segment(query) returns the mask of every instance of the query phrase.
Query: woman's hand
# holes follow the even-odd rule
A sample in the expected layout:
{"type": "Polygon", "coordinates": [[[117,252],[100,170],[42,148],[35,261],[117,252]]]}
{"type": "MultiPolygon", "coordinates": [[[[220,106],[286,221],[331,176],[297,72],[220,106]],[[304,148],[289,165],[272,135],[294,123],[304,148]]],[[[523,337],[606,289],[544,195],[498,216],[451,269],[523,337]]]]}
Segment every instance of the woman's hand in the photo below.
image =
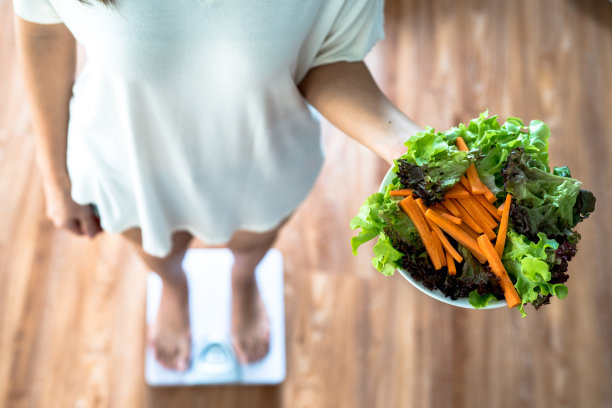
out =
{"type": "Polygon", "coordinates": [[[102,230],[99,219],[94,215],[91,205],[81,205],[72,200],[70,193],[70,182],[66,166],[67,152],[67,134],[69,114],[69,102],[71,97],[76,65],[76,42],[71,33],[64,24],[42,24],[32,23],[17,16],[16,21],[16,35],[20,64],[31,109],[32,119],[36,135],[36,159],[42,178],[46,204],[46,214],[56,227],[66,229],[78,235],[86,235],[92,238],[102,230]]]}
{"type": "Polygon", "coordinates": [[[98,220],[90,206],[77,204],[70,196],[70,182],[66,164],[67,160],[67,137],[69,114],[69,107],[76,66],[76,40],[64,24],[36,24],[16,16],[16,35],[19,61],[30,106],[33,125],[36,135],[36,160],[43,181],[46,203],[46,214],[56,227],[66,229],[76,234],[93,237],[102,230],[98,220]]]}
{"type": "Polygon", "coordinates": [[[70,189],[64,189],[46,184],[44,190],[45,190],[46,212],[48,219],[52,221],[55,227],[65,229],[78,235],[85,235],[92,239],[97,234],[103,231],[101,227],[99,218],[94,213],[91,205],[81,205],[77,203],[71,198],[70,189]]]}
{"type": "Polygon", "coordinates": [[[405,141],[422,129],[403,113],[381,92],[364,63],[360,62],[338,62],[319,66],[310,70],[298,86],[304,97],[324,116],[334,125],[349,136],[365,146],[389,163],[406,152],[405,141]]]}

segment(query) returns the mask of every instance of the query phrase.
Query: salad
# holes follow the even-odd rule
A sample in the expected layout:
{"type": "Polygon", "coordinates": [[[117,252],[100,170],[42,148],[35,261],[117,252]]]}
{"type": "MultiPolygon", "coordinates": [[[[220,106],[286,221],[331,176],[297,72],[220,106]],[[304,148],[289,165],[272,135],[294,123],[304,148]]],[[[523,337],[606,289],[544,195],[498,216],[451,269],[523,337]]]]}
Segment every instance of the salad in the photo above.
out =
{"type": "Polygon", "coordinates": [[[580,188],[583,183],[571,177],[569,167],[549,167],[548,144],[550,129],[542,121],[532,120],[527,127],[520,118],[510,117],[502,126],[496,117],[485,112],[467,125],[462,124],[444,132],[436,132],[431,126],[406,141],[407,152],[395,160],[392,170],[394,176],[383,192],[371,194],[351,221],[351,228],[360,232],[350,240],[354,255],[362,244],[375,238],[372,263],[377,270],[389,277],[400,267],[429,290],[437,289],[451,299],[467,298],[474,308],[486,307],[491,301],[505,299],[509,307],[516,307],[524,318],[526,304],[531,303],[536,309],[549,302],[552,295],[562,299],[567,295],[568,263],[575,256],[580,235],[574,228],[594,211],[595,197],[591,192],[580,188]]]}

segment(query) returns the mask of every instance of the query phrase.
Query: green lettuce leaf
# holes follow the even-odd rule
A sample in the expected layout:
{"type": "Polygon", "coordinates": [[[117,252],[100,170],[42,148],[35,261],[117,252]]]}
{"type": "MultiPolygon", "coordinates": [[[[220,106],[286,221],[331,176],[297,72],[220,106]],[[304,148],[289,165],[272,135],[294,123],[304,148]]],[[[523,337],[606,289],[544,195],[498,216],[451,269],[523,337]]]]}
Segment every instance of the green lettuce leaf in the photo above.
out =
{"type": "Polygon", "coordinates": [[[505,187],[508,193],[512,194],[514,202],[511,212],[512,223],[517,231],[533,239],[538,232],[543,232],[547,235],[556,237],[571,234],[571,230],[581,218],[580,213],[587,217],[594,208],[594,197],[591,201],[592,194],[588,192],[581,194],[580,208],[577,209],[579,215],[575,214],[574,208],[581,190],[581,182],[572,178],[554,175],[537,167],[540,162],[531,156],[522,148],[517,148],[508,157],[507,162],[502,171],[505,187]]]}
{"type": "Polygon", "coordinates": [[[377,237],[377,242],[373,248],[374,256],[371,262],[377,270],[386,275],[392,275],[397,267],[399,267],[399,262],[405,254],[395,248],[397,247],[408,246],[418,253],[425,252],[423,244],[416,228],[410,219],[399,207],[398,202],[402,199],[389,196],[389,191],[398,187],[395,179],[387,188],[385,193],[375,193],[368,197],[362,205],[358,214],[351,220],[350,225],[352,229],[360,229],[359,234],[351,238],[351,247],[355,256],[359,247],[366,242],[377,237]],[[409,245],[401,245],[405,242],[409,245]]]}
{"type": "Polygon", "coordinates": [[[436,132],[429,126],[426,131],[420,132],[410,138],[405,144],[408,149],[407,153],[395,160],[394,171],[398,176],[403,186],[412,189],[415,195],[423,199],[427,205],[443,200],[444,195],[452,186],[456,184],[467,169],[476,159],[475,152],[465,152],[458,150],[455,145],[456,137],[440,132],[436,132]]]}
{"type": "Polygon", "coordinates": [[[464,139],[470,151],[474,150],[479,152],[484,157],[476,162],[476,167],[480,178],[495,195],[503,190],[503,180],[501,176],[501,170],[510,152],[517,147],[522,147],[537,160],[540,168],[549,171],[548,162],[548,140],[550,136],[550,131],[547,125],[537,120],[531,121],[528,127],[525,127],[521,119],[511,117],[501,126],[497,119],[497,115],[489,117],[487,110],[467,125],[461,124],[445,133],[446,137],[453,140],[460,136],[464,139]]]}
{"type": "Polygon", "coordinates": [[[389,238],[383,234],[381,234],[373,248],[374,258],[373,256],[372,262],[373,266],[385,276],[389,276],[393,275],[398,266],[398,261],[402,258],[404,254],[394,248],[389,238]]]}
{"type": "Polygon", "coordinates": [[[539,295],[545,296],[550,294],[562,299],[567,295],[567,287],[561,283],[555,284],[548,283],[551,279],[550,269],[554,263],[555,252],[559,246],[557,241],[549,238],[543,233],[538,233],[538,243],[532,241],[525,236],[509,229],[502,259],[503,264],[514,283],[516,289],[522,301],[519,310],[522,316],[527,316],[523,305],[535,302],[539,295]]]}
{"type": "Polygon", "coordinates": [[[476,308],[481,308],[485,307],[492,301],[497,301],[496,297],[492,293],[487,293],[483,295],[480,295],[477,290],[472,290],[469,295],[469,304],[476,308]]]}
{"type": "Polygon", "coordinates": [[[554,167],[553,170],[553,174],[557,176],[571,178],[571,173],[568,167],[567,166],[563,166],[561,167],[554,167]]]}
{"type": "Polygon", "coordinates": [[[380,193],[374,193],[367,198],[360,208],[358,215],[353,218],[350,222],[351,229],[361,228],[361,230],[357,236],[352,237],[351,241],[352,251],[355,256],[359,247],[366,242],[376,237],[382,232],[385,225],[383,220],[379,214],[382,208],[384,201],[384,194],[380,193]]]}

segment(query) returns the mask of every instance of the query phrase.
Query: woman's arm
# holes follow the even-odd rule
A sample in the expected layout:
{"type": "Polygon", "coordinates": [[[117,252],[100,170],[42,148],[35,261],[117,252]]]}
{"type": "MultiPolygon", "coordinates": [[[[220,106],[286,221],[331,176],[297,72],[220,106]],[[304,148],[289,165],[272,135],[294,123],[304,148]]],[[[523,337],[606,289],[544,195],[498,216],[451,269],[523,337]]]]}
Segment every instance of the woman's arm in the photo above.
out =
{"type": "Polygon", "coordinates": [[[324,116],[339,129],[365,146],[392,165],[393,160],[406,152],[405,141],[412,135],[422,129],[403,113],[381,92],[364,63],[360,62],[340,62],[319,66],[310,70],[298,86],[304,97],[324,116]]]}
{"type": "Polygon", "coordinates": [[[86,233],[91,237],[100,229],[96,225],[88,206],[82,206],[73,202],[70,197],[71,185],[66,165],[67,133],[69,114],[69,106],[76,69],[76,41],[64,24],[36,24],[15,16],[15,29],[19,59],[36,137],[36,159],[42,178],[47,207],[47,214],[57,227],[64,227],[78,234],[86,233]]]}

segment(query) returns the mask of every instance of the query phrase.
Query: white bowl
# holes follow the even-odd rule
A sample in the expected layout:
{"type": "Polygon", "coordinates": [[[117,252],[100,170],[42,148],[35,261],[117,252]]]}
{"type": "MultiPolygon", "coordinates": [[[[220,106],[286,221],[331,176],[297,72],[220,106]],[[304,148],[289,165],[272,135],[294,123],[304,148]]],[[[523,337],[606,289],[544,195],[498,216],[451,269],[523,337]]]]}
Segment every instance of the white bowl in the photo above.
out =
{"type": "MultiPolygon", "coordinates": [[[[476,309],[469,302],[468,298],[461,298],[454,300],[446,296],[438,289],[433,290],[429,290],[419,282],[414,280],[409,273],[401,268],[397,268],[401,275],[420,291],[437,300],[454,306],[470,309],[476,309]]],[[[386,187],[392,180],[395,176],[392,171],[393,167],[391,167],[384,177],[379,190],[382,194],[385,192],[386,187]]],[[[503,307],[507,307],[507,304],[505,300],[491,301],[487,306],[477,309],[493,309],[503,307]]]]}

